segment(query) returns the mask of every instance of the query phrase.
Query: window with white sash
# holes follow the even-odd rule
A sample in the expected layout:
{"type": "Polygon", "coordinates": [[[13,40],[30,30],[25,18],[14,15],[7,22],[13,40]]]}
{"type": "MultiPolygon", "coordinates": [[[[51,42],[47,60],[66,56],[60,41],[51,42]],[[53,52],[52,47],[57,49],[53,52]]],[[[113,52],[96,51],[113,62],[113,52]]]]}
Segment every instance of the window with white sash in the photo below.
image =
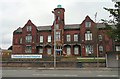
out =
{"type": "Polygon", "coordinates": [[[71,53],[71,48],[69,47],[67,47],[67,55],[70,55],[71,53]]]}
{"type": "Polygon", "coordinates": [[[32,46],[26,46],[25,51],[27,53],[32,53],[32,46]]]}
{"type": "Polygon", "coordinates": [[[27,35],[26,38],[26,43],[31,43],[32,41],[32,36],[31,35],[27,35]]]}
{"type": "Polygon", "coordinates": [[[27,31],[31,31],[32,30],[32,26],[27,26],[27,31]]]}
{"type": "Polygon", "coordinates": [[[40,43],[43,43],[43,36],[41,34],[40,39],[40,43]]]}
{"type": "Polygon", "coordinates": [[[74,34],[74,41],[78,41],[78,34],[74,34]]]}
{"type": "Polygon", "coordinates": [[[91,45],[86,45],[86,49],[85,47],[86,51],[86,54],[92,54],[93,52],[93,46],[91,45]]]}
{"type": "Polygon", "coordinates": [[[91,22],[85,22],[85,27],[91,27],[91,22]]]}
{"type": "Polygon", "coordinates": [[[52,51],[51,48],[47,48],[47,51],[48,55],[51,55],[52,51]]]}
{"type": "Polygon", "coordinates": [[[89,31],[88,30],[85,34],[85,40],[92,40],[92,33],[89,31]]]}
{"type": "Polygon", "coordinates": [[[71,41],[71,37],[68,33],[68,35],[66,35],[66,39],[68,43],[69,42],[71,41]]]}
{"type": "Polygon", "coordinates": [[[48,42],[51,42],[51,35],[48,35],[48,42]]]}
{"type": "Polygon", "coordinates": [[[76,46],[74,48],[74,54],[77,54],[75,55],[79,54],[79,48],[80,47],[76,46]]]}

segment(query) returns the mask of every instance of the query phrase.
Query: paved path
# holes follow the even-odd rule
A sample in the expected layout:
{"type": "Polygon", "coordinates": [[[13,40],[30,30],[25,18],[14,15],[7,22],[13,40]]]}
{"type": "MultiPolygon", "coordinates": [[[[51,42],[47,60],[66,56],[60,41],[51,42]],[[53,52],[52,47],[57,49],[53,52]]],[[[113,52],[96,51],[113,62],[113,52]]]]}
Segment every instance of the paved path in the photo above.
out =
{"type": "Polygon", "coordinates": [[[94,68],[85,68],[79,69],[73,68],[75,69],[70,68],[69,70],[69,68],[65,69],[61,68],[57,68],[55,71],[53,68],[46,68],[48,69],[43,68],[39,68],[33,67],[35,68],[29,67],[25,68],[3,68],[2,72],[2,76],[5,77],[118,77],[118,69],[114,68],[98,68],[100,69],[94,68]]]}

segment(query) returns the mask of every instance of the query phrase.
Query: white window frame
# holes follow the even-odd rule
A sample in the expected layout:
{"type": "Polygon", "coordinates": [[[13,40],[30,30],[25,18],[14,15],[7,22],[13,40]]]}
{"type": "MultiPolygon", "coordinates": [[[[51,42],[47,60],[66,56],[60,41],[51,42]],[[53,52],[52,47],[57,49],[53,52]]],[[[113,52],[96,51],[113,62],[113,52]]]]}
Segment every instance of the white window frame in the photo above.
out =
{"type": "Polygon", "coordinates": [[[32,53],[32,46],[26,46],[25,52],[28,53],[32,53]]]}
{"type": "Polygon", "coordinates": [[[120,46],[115,46],[116,51],[120,51],[120,46]]]}
{"type": "Polygon", "coordinates": [[[98,35],[99,41],[102,41],[103,38],[102,35],[98,35]]]}
{"type": "Polygon", "coordinates": [[[92,54],[93,52],[93,46],[91,45],[86,45],[85,51],[86,49],[86,54],[92,54]]]}
{"type": "Polygon", "coordinates": [[[78,41],[78,34],[74,34],[74,41],[78,41]]]}
{"type": "Polygon", "coordinates": [[[90,26],[91,28],[91,22],[85,22],[85,27],[89,28],[90,26]]]}
{"type": "Polygon", "coordinates": [[[103,46],[101,44],[99,47],[99,51],[103,51],[103,46]]]}
{"type": "Polygon", "coordinates": [[[69,34],[67,34],[66,37],[67,42],[70,42],[71,40],[71,35],[69,34]]]}
{"type": "Polygon", "coordinates": [[[44,38],[41,34],[40,36],[40,43],[43,43],[44,42],[44,38]]]}
{"type": "Polygon", "coordinates": [[[59,29],[59,24],[56,24],[56,29],[59,29]]]}
{"type": "Polygon", "coordinates": [[[92,40],[92,33],[89,31],[88,30],[85,34],[85,40],[92,40]]]}
{"type": "Polygon", "coordinates": [[[48,42],[51,42],[51,35],[48,35],[48,42]]]}
{"type": "Polygon", "coordinates": [[[47,54],[50,55],[52,54],[52,49],[51,48],[47,48],[47,54]]]}
{"type": "Polygon", "coordinates": [[[43,53],[43,48],[39,48],[39,53],[43,53]]]}
{"type": "Polygon", "coordinates": [[[56,41],[60,41],[60,32],[56,32],[56,41]]]}
{"type": "Polygon", "coordinates": [[[26,43],[31,43],[32,41],[32,36],[31,35],[27,35],[26,38],[26,43]]]}
{"type": "Polygon", "coordinates": [[[27,31],[32,31],[32,26],[27,26],[27,31]]]}
{"type": "Polygon", "coordinates": [[[20,44],[22,44],[22,36],[20,39],[20,44]]]}
{"type": "Polygon", "coordinates": [[[79,54],[79,48],[80,47],[76,46],[74,48],[74,53],[75,55],[79,54]]]}
{"type": "Polygon", "coordinates": [[[67,55],[71,55],[71,47],[67,47],[66,51],[67,53],[67,55]]]}

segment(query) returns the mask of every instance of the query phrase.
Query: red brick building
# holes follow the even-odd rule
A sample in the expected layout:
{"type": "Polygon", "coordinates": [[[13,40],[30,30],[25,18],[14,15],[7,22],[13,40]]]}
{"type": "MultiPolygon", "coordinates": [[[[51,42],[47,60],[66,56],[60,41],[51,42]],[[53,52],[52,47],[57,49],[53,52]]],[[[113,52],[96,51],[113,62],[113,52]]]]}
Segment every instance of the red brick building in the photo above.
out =
{"type": "Polygon", "coordinates": [[[55,37],[56,41],[56,49],[61,49],[56,51],[58,55],[67,55],[80,56],[84,57],[85,56],[96,56],[98,52],[99,56],[104,56],[106,52],[108,52],[112,50],[112,39],[109,38],[106,34],[106,29],[104,24],[100,23],[96,23],[88,16],[85,17],[84,21],[80,24],[69,24],[71,25],[65,24],[64,15],[65,11],[66,10],[59,5],[58,5],[58,7],[53,10],[55,11],[51,12],[55,15],[55,20],[51,26],[37,26],[33,24],[31,20],[27,20],[29,21],[21,28],[20,26],[18,29],[14,31],[13,36],[13,50],[12,48],[13,54],[41,54],[45,56],[48,55],[53,55],[54,53],[54,31],[56,35],[55,37]],[[54,30],[54,27],[56,27],[56,30],[54,30]]]}

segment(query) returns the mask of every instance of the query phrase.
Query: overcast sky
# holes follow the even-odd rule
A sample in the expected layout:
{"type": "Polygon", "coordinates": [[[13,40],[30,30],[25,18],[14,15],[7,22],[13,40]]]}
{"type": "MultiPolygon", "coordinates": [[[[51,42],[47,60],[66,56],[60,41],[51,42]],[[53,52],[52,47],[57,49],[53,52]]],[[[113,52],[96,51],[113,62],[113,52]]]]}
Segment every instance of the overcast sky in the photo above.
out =
{"type": "Polygon", "coordinates": [[[13,31],[17,29],[19,27],[23,27],[28,20],[31,19],[32,22],[37,26],[48,25],[52,25],[54,18],[52,11],[56,8],[58,4],[61,4],[64,9],[65,7],[65,23],[68,24],[80,24],[85,18],[85,16],[89,15],[91,18],[92,19],[94,20],[95,14],[97,11],[97,21],[98,23],[100,19],[109,19],[109,13],[103,9],[103,7],[107,7],[111,8],[114,7],[114,2],[113,4],[112,0],[77,0],[0,0],[0,27],[1,31],[0,32],[0,47],[2,47],[2,49],[6,49],[12,45],[12,41],[13,31]]]}

